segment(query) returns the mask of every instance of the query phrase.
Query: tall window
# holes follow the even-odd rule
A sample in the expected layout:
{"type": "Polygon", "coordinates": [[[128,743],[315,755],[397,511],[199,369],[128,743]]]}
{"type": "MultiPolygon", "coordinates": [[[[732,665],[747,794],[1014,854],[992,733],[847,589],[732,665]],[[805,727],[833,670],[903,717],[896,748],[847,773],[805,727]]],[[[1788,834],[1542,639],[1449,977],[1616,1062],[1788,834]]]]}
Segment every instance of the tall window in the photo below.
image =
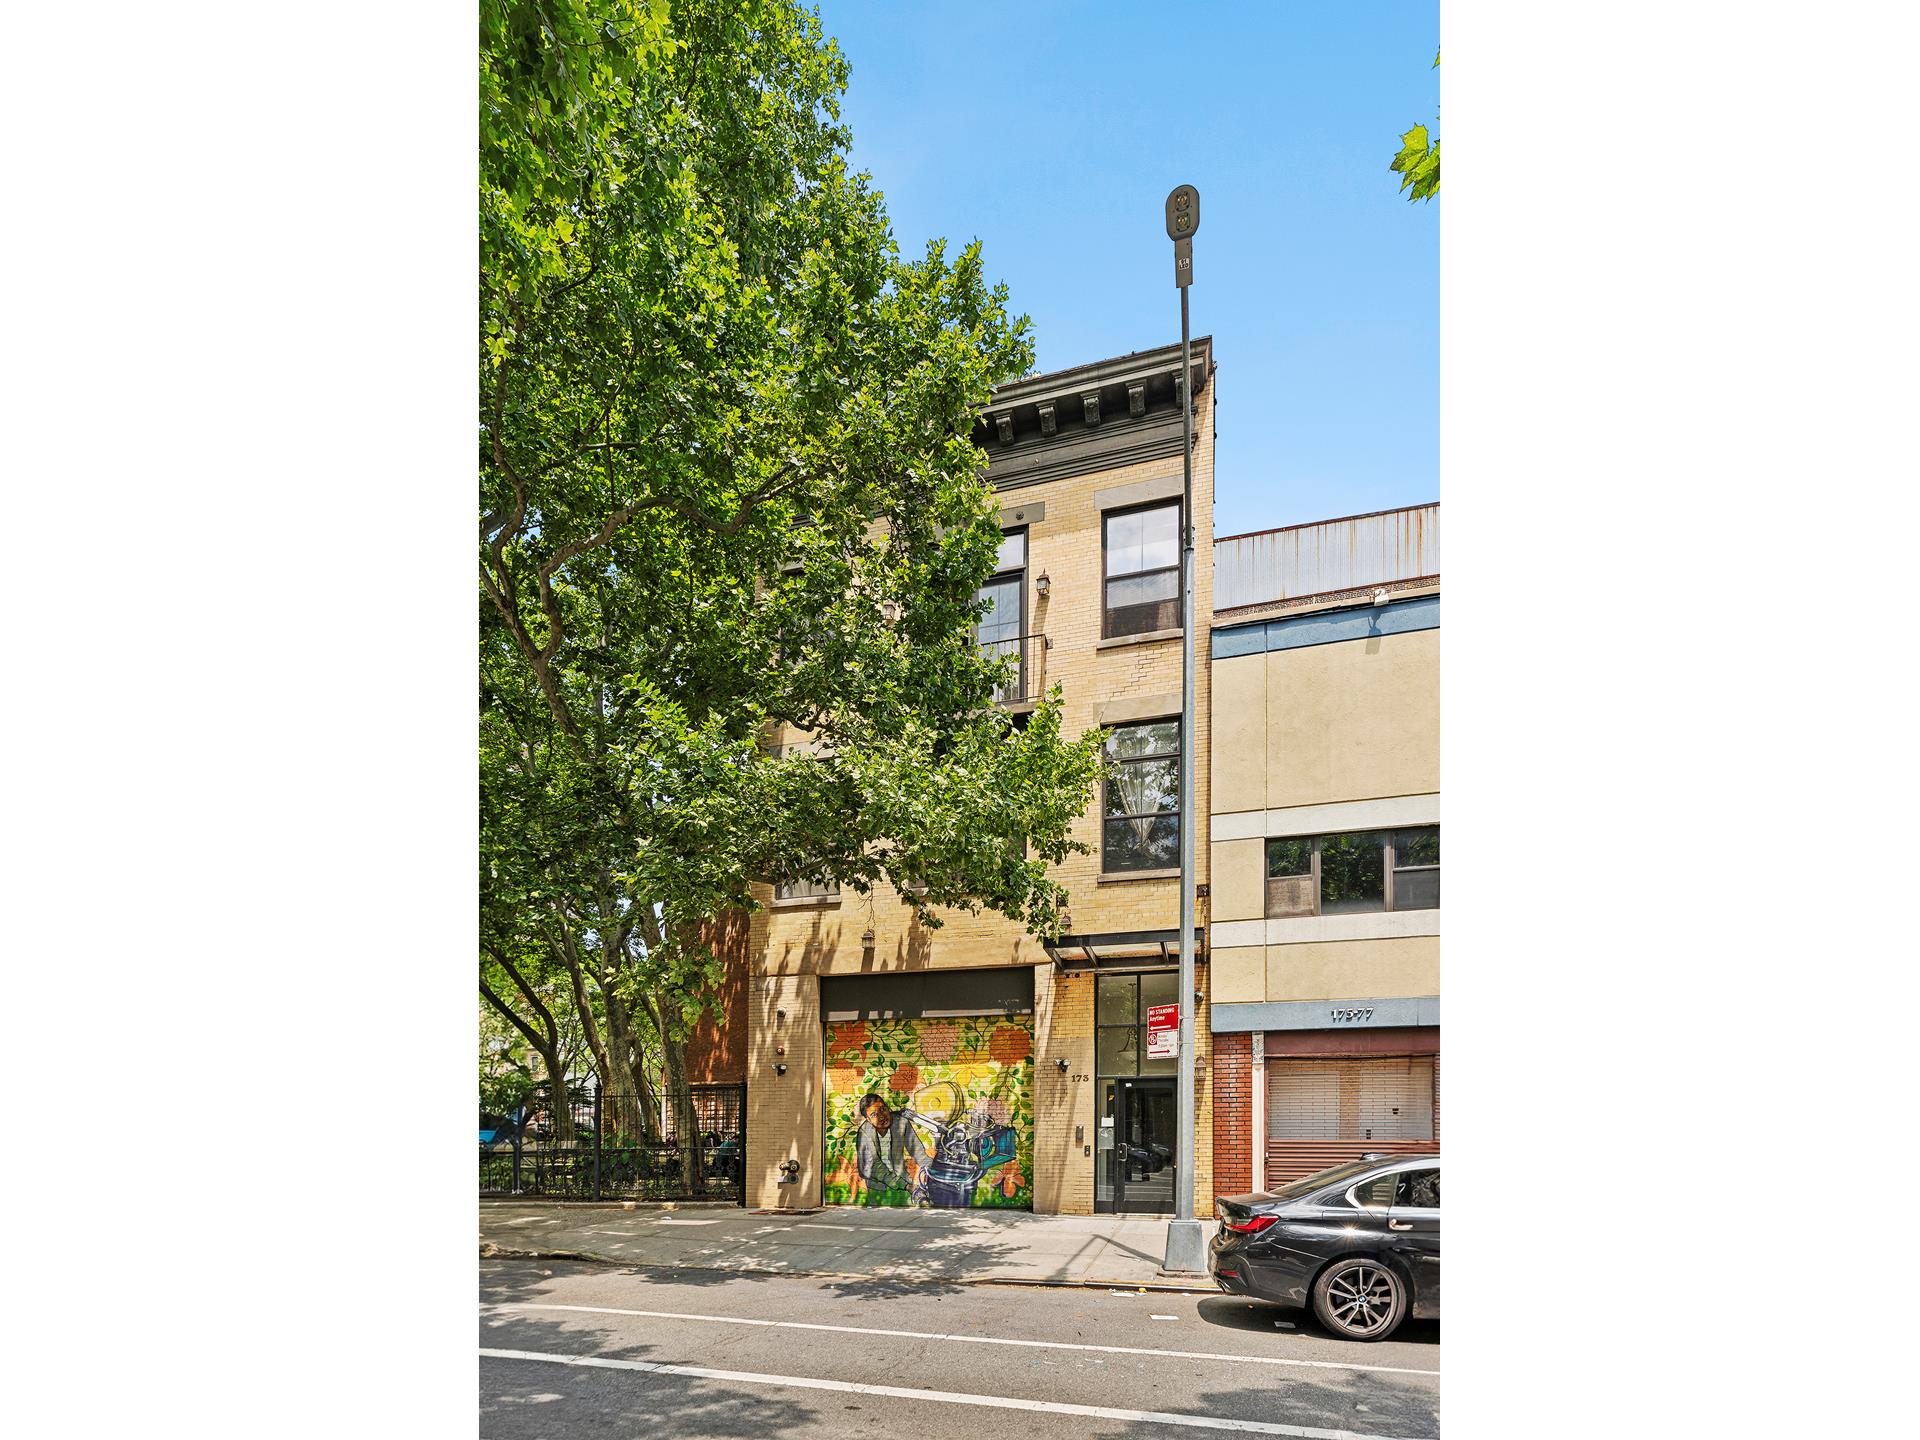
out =
{"type": "Polygon", "coordinates": [[[1114,769],[1105,784],[1103,803],[1102,868],[1107,872],[1171,869],[1179,866],[1179,805],[1180,721],[1168,720],[1111,728],[1104,750],[1114,769]]]}
{"type": "Polygon", "coordinates": [[[1439,826],[1389,831],[1355,832],[1317,836],[1270,839],[1266,842],[1266,915],[1276,918],[1439,908],[1439,826]]]}
{"type": "Polygon", "coordinates": [[[1104,591],[1102,637],[1113,638],[1178,628],[1180,621],[1179,570],[1179,536],[1180,504],[1176,501],[1138,509],[1107,513],[1103,519],[1104,591]]]}
{"type": "Polygon", "coordinates": [[[975,626],[978,645],[988,655],[1015,659],[1014,674],[996,693],[995,700],[1004,704],[1026,698],[1025,615],[1025,577],[1027,532],[1024,528],[1008,532],[1002,539],[995,575],[977,592],[976,599],[988,607],[975,626]]]}
{"type": "Polygon", "coordinates": [[[1146,1055],[1148,1010],[1155,1006],[1178,1003],[1178,976],[1176,971],[1156,971],[1138,974],[1098,975],[1096,982],[1096,1077],[1177,1074],[1178,1060],[1172,1057],[1151,1058],[1146,1055]]]}

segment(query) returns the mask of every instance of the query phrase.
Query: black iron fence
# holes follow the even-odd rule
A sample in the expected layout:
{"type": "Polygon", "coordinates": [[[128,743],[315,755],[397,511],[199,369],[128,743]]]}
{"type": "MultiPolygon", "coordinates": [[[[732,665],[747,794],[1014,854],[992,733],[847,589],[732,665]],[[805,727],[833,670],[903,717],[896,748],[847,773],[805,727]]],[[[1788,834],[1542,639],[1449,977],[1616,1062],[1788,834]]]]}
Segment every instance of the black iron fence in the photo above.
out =
{"type": "Polygon", "coordinates": [[[687,1155],[670,1111],[656,1141],[615,1134],[610,1109],[594,1086],[575,1094],[567,1107],[557,1107],[540,1091],[509,1115],[480,1115],[480,1194],[572,1199],[717,1200],[744,1204],[744,1084],[692,1086],[698,1133],[693,1139],[694,1179],[689,1184],[687,1155]]]}

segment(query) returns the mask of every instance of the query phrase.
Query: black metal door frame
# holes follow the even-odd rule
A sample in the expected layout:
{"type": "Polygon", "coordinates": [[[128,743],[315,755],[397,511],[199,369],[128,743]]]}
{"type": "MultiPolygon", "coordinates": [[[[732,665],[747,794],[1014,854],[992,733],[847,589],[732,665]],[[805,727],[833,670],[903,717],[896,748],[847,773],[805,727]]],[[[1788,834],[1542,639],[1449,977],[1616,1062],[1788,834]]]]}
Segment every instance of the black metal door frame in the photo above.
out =
{"type": "MultiPolygon", "coordinates": [[[[1130,1203],[1127,1195],[1128,1167],[1123,1158],[1127,1150],[1133,1100],[1151,1093],[1165,1095],[1171,1103],[1166,1107],[1174,1115],[1176,1125],[1180,1123],[1177,1106],[1175,1077],[1115,1077],[1115,1143],[1112,1151],[1113,1213],[1172,1213],[1168,1203],[1157,1198],[1152,1201],[1136,1200],[1130,1203]]],[[[1173,1136],[1153,1136],[1172,1150],[1175,1158],[1168,1163],[1174,1172],[1174,1186],[1180,1183],[1177,1167],[1179,1144],[1177,1131],[1173,1136]]]]}

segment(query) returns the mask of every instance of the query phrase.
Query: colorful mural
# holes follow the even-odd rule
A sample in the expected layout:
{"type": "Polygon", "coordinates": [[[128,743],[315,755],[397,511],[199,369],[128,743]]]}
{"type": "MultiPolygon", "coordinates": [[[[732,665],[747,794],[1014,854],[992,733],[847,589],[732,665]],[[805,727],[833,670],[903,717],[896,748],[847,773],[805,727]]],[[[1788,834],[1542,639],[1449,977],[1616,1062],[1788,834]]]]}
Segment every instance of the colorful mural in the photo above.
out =
{"type": "Polygon", "coordinates": [[[829,1204],[1032,1209],[1033,1020],[1024,1015],[932,1020],[858,1021],[826,1026],[825,1202],[829,1204]]]}

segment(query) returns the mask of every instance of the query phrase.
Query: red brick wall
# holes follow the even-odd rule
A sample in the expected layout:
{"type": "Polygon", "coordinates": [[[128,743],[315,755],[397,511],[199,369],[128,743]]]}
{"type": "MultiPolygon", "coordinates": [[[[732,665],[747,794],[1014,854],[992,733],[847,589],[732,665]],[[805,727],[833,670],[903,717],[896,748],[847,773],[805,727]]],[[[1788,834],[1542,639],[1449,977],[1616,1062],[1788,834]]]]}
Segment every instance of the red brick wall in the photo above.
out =
{"type": "Polygon", "coordinates": [[[1213,1036],[1213,1188],[1215,1194],[1243,1194],[1255,1189],[1252,1173],[1251,1036],[1246,1033],[1221,1033],[1213,1036]]]}
{"type": "Polygon", "coordinates": [[[748,926],[745,914],[730,916],[716,931],[711,940],[724,965],[723,977],[715,995],[721,1021],[703,1016],[689,1037],[686,1051],[689,1083],[700,1084],[744,1081],[746,1077],[748,954],[748,926]]]}

